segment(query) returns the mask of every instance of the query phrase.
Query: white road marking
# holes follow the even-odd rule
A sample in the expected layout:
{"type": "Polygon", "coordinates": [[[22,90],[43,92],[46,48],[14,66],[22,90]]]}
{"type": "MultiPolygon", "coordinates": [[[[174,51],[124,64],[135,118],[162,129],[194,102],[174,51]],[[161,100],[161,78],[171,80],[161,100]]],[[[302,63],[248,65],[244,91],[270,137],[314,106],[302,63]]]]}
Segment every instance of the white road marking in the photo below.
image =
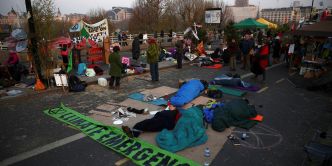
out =
{"type": "Polygon", "coordinates": [[[243,75],[242,74],[241,79],[242,79],[255,75],[252,73],[248,73],[243,75]]]}
{"type": "Polygon", "coordinates": [[[6,159],[0,162],[0,166],[10,165],[26,159],[37,155],[48,151],[64,145],[80,139],[85,137],[86,135],[82,133],[78,133],[80,134],[73,135],[57,141],[51,143],[37,148],[30,151],[25,152],[20,154],[6,159]]]}
{"type": "Polygon", "coordinates": [[[286,79],[282,78],[278,80],[275,82],[277,84],[282,82],[286,79]]]}
{"type": "Polygon", "coordinates": [[[257,93],[261,93],[267,90],[268,88],[269,87],[265,87],[263,88],[258,91],[257,92],[257,93]]]}

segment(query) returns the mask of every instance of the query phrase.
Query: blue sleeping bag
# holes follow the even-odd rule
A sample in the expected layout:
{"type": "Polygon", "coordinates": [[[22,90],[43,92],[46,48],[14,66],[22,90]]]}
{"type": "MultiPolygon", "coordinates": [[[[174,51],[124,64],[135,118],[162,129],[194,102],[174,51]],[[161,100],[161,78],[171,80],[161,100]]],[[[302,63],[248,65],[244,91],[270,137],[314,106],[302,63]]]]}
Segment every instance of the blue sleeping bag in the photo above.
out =
{"type": "Polygon", "coordinates": [[[200,80],[191,80],[189,81],[183,85],[181,87],[177,92],[176,95],[171,97],[170,101],[173,106],[177,107],[181,107],[188,103],[194,99],[204,90],[204,86],[201,82],[200,80]]]}

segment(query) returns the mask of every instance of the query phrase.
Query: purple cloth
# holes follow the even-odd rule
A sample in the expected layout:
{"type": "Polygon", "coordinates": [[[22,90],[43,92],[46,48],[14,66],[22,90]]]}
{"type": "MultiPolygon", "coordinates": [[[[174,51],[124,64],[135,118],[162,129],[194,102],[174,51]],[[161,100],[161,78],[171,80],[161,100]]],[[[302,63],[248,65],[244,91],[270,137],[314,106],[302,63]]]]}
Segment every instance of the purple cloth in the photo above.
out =
{"type": "Polygon", "coordinates": [[[251,91],[255,92],[261,89],[260,87],[253,85],[249,87],[245,87],[237,86],[231,88],[235,88],[241,90],[251,91]]]}

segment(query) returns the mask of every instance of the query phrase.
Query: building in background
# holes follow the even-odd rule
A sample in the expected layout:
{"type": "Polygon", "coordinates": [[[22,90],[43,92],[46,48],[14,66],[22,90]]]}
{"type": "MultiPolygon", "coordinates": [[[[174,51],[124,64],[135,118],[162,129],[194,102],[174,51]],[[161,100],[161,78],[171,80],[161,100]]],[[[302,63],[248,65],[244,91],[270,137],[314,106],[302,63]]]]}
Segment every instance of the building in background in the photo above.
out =
{"type": "Polygon", "coordinates": [[[311,10],[311,6],[302,7],[300,6],[295,5],[292,7],[284,8],[266,9],[262,9],[261,12],[261,17],[265,19],[276,23],[283,24],[294,21],[297,22],[301,20],[301,19],[308,20],[310,17],[311,10]]]}
{"type": "Polygon", "coordinates": [[[234,6],[226,6],[225,10],[224,15],[226,15],[224,18],[226,22],[232,21],[236,23],[248,18],[257,18],[257,17],[259,10],[258,6],[252,5],[249,4],[249,0],[236,0],[234,6]]]}
{"type": "Polygon", "coordinates": [[[66,20],[66,16],[61,14],[60,10],[58,7],[58,11],[57,11],[54,19],[57,21],[65,21],[66,20]]]}
{"type": "Polygon", "coordinates": [[[16,11],[12,8],[7,14],[8,15],[1,15],[0,17],[0,21],[1,31],[4,32],[8,32],[16,28],[18,28],[22,27],[23,24],[27,22],[26,15],[26,13],[20,13],[16,11]]]}
{"type": "Polygon", "coordinates": [[[125,20],[129,20],[133,15],[133,10],[132,8],[122,7],[112,7],[112,10],[107,11],[107,15],[109,20],[113,22],[120,22],[125,20]]]}
{"type": "Polygon", "coordinates": [[[73,25],[81,21],[82,19],[88,17],[84,14],[74,13],[69,14],[65,15],[65,20],[69,22],[73,25]]]}
{"type": "Polygon", "coordinates": [[[249,0],[235,0],[235,7],[248,7],[249,5],[249,0]]]}

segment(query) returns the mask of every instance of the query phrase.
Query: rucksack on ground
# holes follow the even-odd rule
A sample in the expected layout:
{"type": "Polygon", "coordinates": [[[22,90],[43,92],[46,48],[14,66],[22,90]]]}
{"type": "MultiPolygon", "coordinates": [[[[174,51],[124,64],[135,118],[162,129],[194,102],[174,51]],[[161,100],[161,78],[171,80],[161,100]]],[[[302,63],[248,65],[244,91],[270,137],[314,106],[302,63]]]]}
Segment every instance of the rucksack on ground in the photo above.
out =
{"type": "Polygon", "coordinates": [[[85,81],[81,81],[77,76],[73,75],[72,74],[69,78],[69,91],[76,92],[77,92],[85,91],[85,89],[87,85],[85,81]]]}

